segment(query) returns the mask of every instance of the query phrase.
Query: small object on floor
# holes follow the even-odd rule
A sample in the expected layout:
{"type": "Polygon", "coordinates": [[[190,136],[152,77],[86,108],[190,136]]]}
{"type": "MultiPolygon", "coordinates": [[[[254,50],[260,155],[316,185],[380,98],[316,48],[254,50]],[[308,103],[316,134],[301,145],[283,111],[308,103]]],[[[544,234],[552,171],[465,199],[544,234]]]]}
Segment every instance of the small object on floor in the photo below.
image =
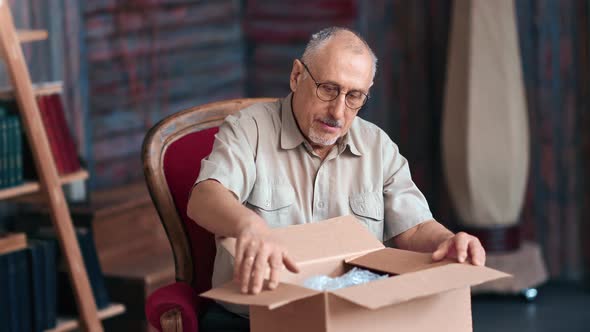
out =
{"type": "Polygon", "coordinates": [[[528,289],[524,289],[522,292],[523,297],[528,301],[532,301],[537,297],[538,293],[537,289],[535,288],[526,288],[528,289]]]}

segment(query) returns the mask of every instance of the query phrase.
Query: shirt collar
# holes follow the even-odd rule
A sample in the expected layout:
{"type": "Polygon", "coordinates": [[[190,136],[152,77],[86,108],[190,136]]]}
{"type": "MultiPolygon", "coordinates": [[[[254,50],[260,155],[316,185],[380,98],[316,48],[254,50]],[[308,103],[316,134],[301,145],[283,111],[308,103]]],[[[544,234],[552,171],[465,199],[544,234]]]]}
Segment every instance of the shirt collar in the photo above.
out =
{"type": "MultiPolygon", "coordinates": [[[[292,101],[293,93],[291,93],[281,101],[281,126],[280,143],[282,149],[292,149],[305,142],[305,138],[300,131],[293,114],[292,107],[292,101]]],[[[361,156],[362,154],[358,148],[358,140],[355,134],[358,130],[358,119],[355,118],[348,133],[342,138],[338,144],[339,153],[342,153],[347,146],[352,153],[357,156],[361,156]]]]}

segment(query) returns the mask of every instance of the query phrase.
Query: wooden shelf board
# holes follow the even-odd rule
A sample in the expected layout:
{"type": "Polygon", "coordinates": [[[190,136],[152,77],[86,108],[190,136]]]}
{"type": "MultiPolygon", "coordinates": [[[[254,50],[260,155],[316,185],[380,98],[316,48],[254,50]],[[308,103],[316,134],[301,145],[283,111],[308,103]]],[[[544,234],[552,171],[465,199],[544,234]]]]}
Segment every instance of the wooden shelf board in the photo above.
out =
{"type": "MultiPolygon", "coordinates": [[[[59,332],[70,331],[75,330],[81,328],[78,319],[74,318],[58,318],[57,325],[55,328],[44,331],[47,332],[59,332]]],[[[107,307],[98,311],[98,317],[102,320],[110,318],[121,314],[125,312],[125,307],[123,304],[113,303],[107,307]]]]}
{"type": "Polygon", "coordinates": [[[21,43],[22,43],[45,40],[48,38],[48,32],[45,30],[24,30],[18,29],[17,31],[17,35],[21,43]]]}
{"type": "MultiPolygon", "coordinates": [[[[55,94],[63,92],[63,81],[52,81],[50,82],[45,82],[33,84],[33,91],[35,96],[39,96],[55,94]]],[[[15,97],[14,89],[11,87],[2,87],[0,90],[0,99],[14,99],[15,97]]]]}
{"type": "MultiPolygon", "coordinates": [[[[38,182],[29,181],[24,183],[24,184],[8,188],[0,189],[0,200],[17,197],[23,195],[34,193],[40,191],[40,186],[38,182]]],[[[87,171],[83,169],[60,177],[62,185],[76,181],[81,180],[87,179],[89,175],[87,171]]]]}

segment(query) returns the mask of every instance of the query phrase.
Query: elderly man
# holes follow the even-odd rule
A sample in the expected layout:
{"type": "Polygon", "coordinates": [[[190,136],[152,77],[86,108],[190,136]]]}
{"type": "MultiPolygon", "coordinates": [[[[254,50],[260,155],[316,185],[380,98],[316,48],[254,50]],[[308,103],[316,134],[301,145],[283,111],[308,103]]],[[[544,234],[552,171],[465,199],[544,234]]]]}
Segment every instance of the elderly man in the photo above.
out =
{"type": "Polygon", "coordinates": [[[241,291],[255,294],[261,291],[265,274],[270,269],[269,288],[276,288],[280,270],[285,267],[294,273],[299,269],[285,249],[269,233],[270,228],[319,221],[333,217],[352,214],[381,241],[390,241],[398,248],[432,253],[433,261],[448,257],[481,265],[485,263],[485,252],[477,238],[464,233],[454,234],[433,219],[425,198],[412,181],[407,161],[385,132],[356,115],[366,102],[375,76],[377,59],[365,41],[353,31],[342,28],[327,28],[313,35],[301,59],[294,60],[290,78],[291,93],[279,102],[253,105],[226,119],[217,135],[211,155],[202,162],[201,172],[192,191],[188,207],[188,215],[204,228],[220,237],[236,237],[235,262],[219,246],[214,266],[213,287],[233,279],[241,284],[241,291]]]}

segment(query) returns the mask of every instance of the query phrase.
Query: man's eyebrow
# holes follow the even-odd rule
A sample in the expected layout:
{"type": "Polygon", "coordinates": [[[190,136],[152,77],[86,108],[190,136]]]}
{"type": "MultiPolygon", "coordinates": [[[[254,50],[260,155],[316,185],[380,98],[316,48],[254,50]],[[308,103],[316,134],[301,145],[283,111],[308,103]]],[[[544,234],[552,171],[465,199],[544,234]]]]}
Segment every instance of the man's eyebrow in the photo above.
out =
{"type": "MultiPolygon", "coordinates": [[[[334,81],[328,80],[326,81],[318,81],[318,83],[325,84],[327,83],[332,84],[337,86],[341,89],[342,89],[342,85],[334,81]]],[[[365,94],[368,95],[368,91],[366,91],[362,89],[351,89],[347,91],[347,93],[352,92],[360,92],[365,94]]]]}

